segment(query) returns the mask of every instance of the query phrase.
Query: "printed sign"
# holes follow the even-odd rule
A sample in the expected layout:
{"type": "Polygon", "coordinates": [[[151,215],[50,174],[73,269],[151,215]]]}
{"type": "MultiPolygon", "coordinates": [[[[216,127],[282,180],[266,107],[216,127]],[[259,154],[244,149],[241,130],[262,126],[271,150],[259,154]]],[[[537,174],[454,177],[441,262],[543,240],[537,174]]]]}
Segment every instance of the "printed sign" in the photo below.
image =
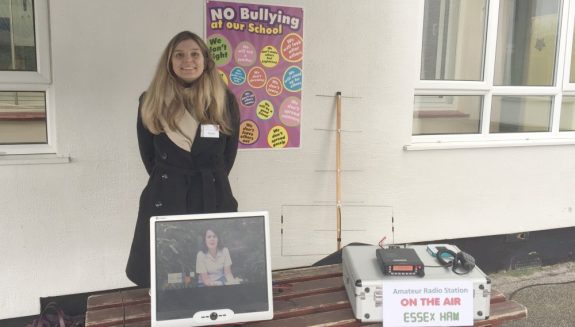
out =
{"type": "Polygon", "coordinates": [[[207,43],[221,75],[231,91],[235,94],[240,106],[241,122],[239,148],[294,148],[300,146],[301,132],[301,115],[302,111],[301,98],[303,78],[303,8],[206,0],[206,29],[207,43]]]}
{"type": "Polygon", "coordinates": [[[401,281],[394,279],[383,282],[383,323],[385,327],[406,326],[473,326],[473,282],[457,281],[401,281]]]}

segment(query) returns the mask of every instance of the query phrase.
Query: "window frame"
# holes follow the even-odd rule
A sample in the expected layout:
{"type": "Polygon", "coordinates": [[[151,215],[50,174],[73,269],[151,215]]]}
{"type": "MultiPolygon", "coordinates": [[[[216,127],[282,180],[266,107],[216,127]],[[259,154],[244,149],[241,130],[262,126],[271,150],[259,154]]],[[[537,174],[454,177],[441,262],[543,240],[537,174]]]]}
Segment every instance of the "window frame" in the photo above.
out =
{"type": "MultiPolygon", "coordinates": [[[[411,144],[404,146],[405,150],[414,150],[483,147],[516,146],[565,144],[575,144],[575,132],[559,132],[560,114],[563,95],[575,96],[575,83],[569,83],[571,56],[573,49],[573,31],[575,27],[575,0],[560,0],[558,17],[557,46],[555,61],[555,72],[554,85],[548,86],[502,86],[494,85],[495,63],[499,17],[500,0],[488,0],[484,56],[484,64],[483,81],[421,80],[421,69],[425,0],[421,0],[419,10],[418,53],[418,67],[415,78],[414,96],[423,95],[481,95],[483,99],[483,106],[481,116],[481,128],[479,133],[471,134],[413,135],[413,129],[411,133],[411,144]],[[553,96],[549,132],[497,133],[490,133],[489,129],[491,113],[492,97],[501,95],[518,96],[553,96]]],[[[412,115],[415,107],[411,111],[412,115]]]]}
{"type": "Polygon", "coordinates": [[[28,83],[39,84],[49,84],[52,82],[51,73],[50,48],[49,23],[48,0],[33,0],[34,2],[35,37],[37,61],[37,71],[2,71],[0,78],[0,83],[4,88],[4,84],[24,84],[28,83]]]}
{"type": "Polygon", "coordinates": [[[45,93],[46,113],[47,143],[31,144],[0,144],[0,159],[7,158],[11,155],[36,154],[56,154],[56,148],[54,106],[52,92],[52,82],[51,59],[50,38],[49,9],[48,0],[34,0],[34,22],[36,49],[37,67],[37,71],[3,71],[0,75],[0,91],[33,91],[45,93]]]}

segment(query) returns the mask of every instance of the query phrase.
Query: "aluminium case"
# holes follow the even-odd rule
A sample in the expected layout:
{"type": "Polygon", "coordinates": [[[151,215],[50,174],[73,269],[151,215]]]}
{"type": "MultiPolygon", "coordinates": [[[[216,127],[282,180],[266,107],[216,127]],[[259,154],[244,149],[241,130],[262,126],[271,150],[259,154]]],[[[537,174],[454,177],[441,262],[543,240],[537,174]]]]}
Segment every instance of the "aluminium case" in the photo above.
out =
{"type": "Polygon", "coordinates": [[[425,245],[409,246],[414,249],[425,266],[425,277],[411,276],[389,276],[383,274],[378,263],[376,255],[377,246],[345,246],[342,251],[342,259],[343,281],[355,318],[365,322],[381,322],[383,318],[382,297],[382,284],[384,279],[397,279],[403,281],[407,279],[433,281],[469,280],[473,281],[474,295],[473,305],[474,309],[474,320],[484,320],[490,317],[491,280],[477,266],[467,274],[459,275],[444,267],[436,267],[440,264],[432,255],[428,253],[425,245]]]}

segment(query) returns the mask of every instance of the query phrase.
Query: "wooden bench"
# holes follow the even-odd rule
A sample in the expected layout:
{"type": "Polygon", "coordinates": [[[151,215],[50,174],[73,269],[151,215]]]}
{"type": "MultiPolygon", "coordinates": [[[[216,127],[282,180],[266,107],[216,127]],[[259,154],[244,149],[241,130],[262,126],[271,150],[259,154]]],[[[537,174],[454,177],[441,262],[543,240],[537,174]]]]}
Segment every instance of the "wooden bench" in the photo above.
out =
{"type": "MultiPolygon", "coordinates": [[[[274,319],[270,321],[265,321],[246,323],[241,326],[258,327],[271,326],[275,327],[312,326],[381,326],[381,323],[375,323],[363,324],[355,319],[343,285],[341,264],[327,266],[292,269],[273,272],[274,287],[274,319]]],[[[90,296],[87,303],[86,322],[86,327],[110,327],[115,326],[138,327],[150,326],[150,299],[147,288],[127,291],[122,291],[90,296]]],[[[523,319],[527,317],[527,309],[522,305],[514,301],[507,300],[504,294],[492,289],[490,315],[488,320],[476,321],[474,327],[500,326],[507,321],[523,319]]]]}

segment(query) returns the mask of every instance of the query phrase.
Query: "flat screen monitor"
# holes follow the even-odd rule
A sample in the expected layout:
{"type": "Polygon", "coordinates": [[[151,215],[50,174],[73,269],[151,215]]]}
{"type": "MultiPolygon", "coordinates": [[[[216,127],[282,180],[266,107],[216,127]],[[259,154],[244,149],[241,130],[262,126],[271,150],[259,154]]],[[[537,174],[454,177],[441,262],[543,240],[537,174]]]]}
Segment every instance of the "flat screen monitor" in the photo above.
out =
{"type": "Polygon", "coordinates": [[[175,326],[198,326],[273,319],[273,307],[269,231],[269,218],[267,212],[234,212],[230,213],[201,214],[151,217],[150,221],[151,251],[151,317],[152,325],[162,327],[175,326]]]}

